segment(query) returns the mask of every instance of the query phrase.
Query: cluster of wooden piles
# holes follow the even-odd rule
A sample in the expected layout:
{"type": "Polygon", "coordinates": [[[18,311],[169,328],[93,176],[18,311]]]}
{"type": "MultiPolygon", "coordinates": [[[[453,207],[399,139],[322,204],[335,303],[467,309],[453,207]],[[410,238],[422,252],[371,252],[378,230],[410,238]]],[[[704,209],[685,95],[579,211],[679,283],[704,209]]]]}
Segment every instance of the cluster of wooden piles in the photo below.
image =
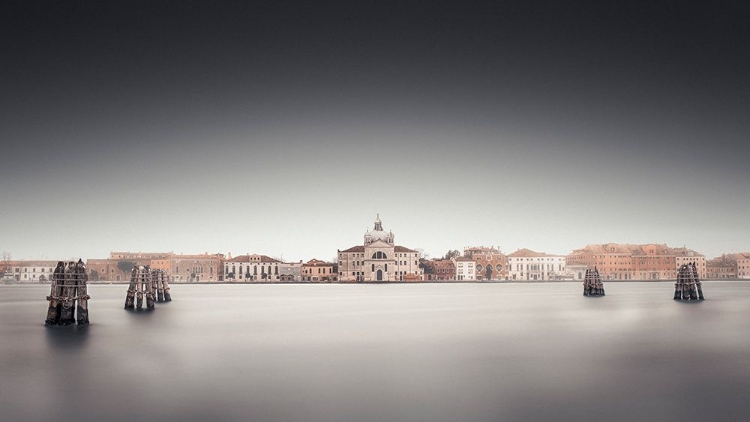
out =
{"type": "Polygon", "coordinates": [[[157,302],[166,302],[171,301],[171,293],[168,280],[169,276],[166,270],[160,269],[151,270],[152,289],[156,290],[157,294],[157,302]]]}
{"type": "Polygon", "coordinates": [[[602,281],[597,268],[596,267],[592,270],[587,268],[584,279],[584,287],[583,296],[604,296],[605,293],[602,281]]]}
{"type": "Polygon", "coordinates": [[[704,296],[702,290],[702,286],[698,276],[698,272],[694,262],[690,264],[683,264],[679,269],[675,289],[674,300],[704,300],[704,296]]]}
{"type": "Polygon", "coordinates": [[[141,310],[143,306],[143,297],[146,296],[146,306],[149,310],[154,309],[154,304],[157,298],[159,302],[171,301],[171,293],[168,281],[168,275],[166,271],[158,269],[151,270],[149,266],[135,266],[131,273],[131,279],[126,298],[125,305],[125,309],[136,309],[141,310]]]}
{"type": "Polygon", "coordinates": [[[51,293],[47,298],[49,306],[45,325],[69,325],[76,322],[80,325],[89,324],[88,303],[87,284],[88,278],[85,265],[81,259],[76,263],[72,261],[67,263],[59,261],[53,273],[51,281],[51,293]]]}

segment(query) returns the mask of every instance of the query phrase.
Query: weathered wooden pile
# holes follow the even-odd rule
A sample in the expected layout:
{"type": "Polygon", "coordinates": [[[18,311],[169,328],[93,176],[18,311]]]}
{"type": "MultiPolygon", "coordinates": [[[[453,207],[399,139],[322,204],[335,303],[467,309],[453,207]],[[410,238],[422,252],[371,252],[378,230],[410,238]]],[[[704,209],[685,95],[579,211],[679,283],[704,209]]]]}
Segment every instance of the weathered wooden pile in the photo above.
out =
{"type": "Polygon", "coordinates": [[[168,281],[169,277],[168,272],[162,269],[153,269],[151,271],[152,289],[157,292],[157,302],[166,302],[171,301],[171,293],[168,281]]]}
{"type": "Polygon", "coordinates": [[[602,281],[597,268],[596,267],[592,270],[587,268],[584,279],[584,287],[583,296],[604,296],[605,293],[602,281]]]}
{"type": "Polygon", "coordinates": [[[135,266],[131,273],[131,279],[126,298],[125,305],[125,309],[135,309],[142,310],[143,298],[145,296],[147,309],[154,309],[154,304],[157,299],[159,303],[171,301],[171,292],[168,281],[169,276],[166,270],[158,269],[152,269],[148,266],[135,266]]]}
{"type": "Polygon", "coordinates": [[[88,279],[85,264],[79,259],[78,263],[71,261],[66,264],[62,261],[58,262],[51,279],[51,292],[47,298],[49,305],[45,325],[69,325],[76,322],[80,325],[89,324],[88,305],[87,283],[88,279]]]}
{"type": "Polygon", "coordinates": [[[678,272],[675,288],[674,300],[704,300],[704,296],[702,290],[702,286],[698,276],[698,272],[695,263],[681,265],[678,272]]]}
{"type": "Polygon", "coordinates": [[[143,306],[143,299],[145,294],[147,309],[154,309],[154,301],[155,303],[154,291],[151,276],[151,272],[149,266],[136,266],[132,268],[130,284],[127,292],[125,304],[125,309],[136,309],[141,310],[143,306]]]}

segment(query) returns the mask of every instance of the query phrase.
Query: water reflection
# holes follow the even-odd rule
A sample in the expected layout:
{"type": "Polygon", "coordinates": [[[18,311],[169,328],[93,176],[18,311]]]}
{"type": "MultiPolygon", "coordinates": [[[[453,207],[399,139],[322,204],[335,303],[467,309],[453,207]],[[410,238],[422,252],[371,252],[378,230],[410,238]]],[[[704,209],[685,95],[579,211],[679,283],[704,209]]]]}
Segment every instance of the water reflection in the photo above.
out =
{"type": "Polygon", "coordinates": [[[50,326],[45,326],[44,329],[48,346],[55,349],[75,349],[85,347],[86,343],[88,342],[90,330],[94,329],[88,324],[86,325],[50,326]]]}

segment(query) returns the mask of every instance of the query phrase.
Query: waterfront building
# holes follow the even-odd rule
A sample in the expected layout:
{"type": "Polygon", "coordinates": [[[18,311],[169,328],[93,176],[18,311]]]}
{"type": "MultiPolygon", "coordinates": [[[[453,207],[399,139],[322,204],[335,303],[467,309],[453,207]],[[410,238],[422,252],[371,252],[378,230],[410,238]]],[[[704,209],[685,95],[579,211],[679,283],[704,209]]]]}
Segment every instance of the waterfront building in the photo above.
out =
{"type": "Polygon", "coordinates": [[[596,266],[602,278],[606,280],[670,280],[677,278],[677,272],[681,265],[695,263],[701,280],[706,277],[706,262],[704,256],[688,248],[672,248],[664,244],[625,244],[609,243],[607,244],[590,244],[581,249],[575,250],[567,256],[567,264],[592,268],[596,266]]]}
{"type": "Polygon", "coordinates": [[[507,257],[494,247],[487,247],[481,246],[479,247],[472,247],[464,248],[464,257],[472,259],[475,263],[475,268],[476,280],[500,280],[507,279],[508,275],[507,268],[507,257]]]}
{"type": "Polygon", "coordinates": [[[363,245],[359,245],[343,250],[338,250],[338,277],[340,281],[351,282],[362,281],[366,282],[375,281],[415,281],[422,280],[423,271],[419,266],[419,252],[402,246],[395,245],[393,232],[384,232],[381,221],[377,215],[373,230],[365,232],[363,245]]]}
{"type": "Polygon", "coordinates": [[[223,271],[224,254],[211,254],[205,253],[195,255],[173,254],[170,258],[170,270],[171,280],[175,282],[212,282],[223,281],[223,271]]]}
{"type": "Polygon", "coordinates": [[[268,282],[281,281],[283,272],[281,269],[283,264],[280,260],[265,255],[251,254],[247,254],[227,259],[224,263],[224,277],[226,281],[254,282],[255,281],[268,282]]]}
{"type": "Polygon", "coordinates": [[[455,263],[450,259],[434,259],[432,260],[426,260],[422,263],[423,271],[423,280],[427,280],[429,281],[434,280],[438,281],[455,280],[456,278],[455,263]]]}
{"type": "Polygon", "coordinates": [[[736,254],[737,258],[736,260],[737,276],[740,279],[750,279],[750,253],[740,253],[736,254]]]}
{"type": "Polygon", "coordinates": [[[147,265],[151,263],[150,259],[122,259],[116,258],[94,259],[89,258],[86,262],[86,266],[89,273],[89,281],[93,282],[100,281],[112,281],[114,282],[129,281],[131,277],[131,271],[134,266],[147,265]]]}
{"type": "Polygon", "coordinates": [[[170,252],[111,252],[109,258],[103,259],[88,259],[86,265],[89,272],[89,281],[107,281],[122,282],[130,280],[132,268],[136,266],[149,266],[153,269],[162,269],[168,271],[172,282],[214,282],[223,280],[223,254],[210,254],[206,253],[193,255],[177,254],[170,252]]]}
{"type": "Polygon", "coordinates": [[[707,279],[733,279],[738,278],[738,262],[733,255],[727,255],[726,254],[707,261],[707,279]]]}
{"type": "Polygon", "coordinates": [[[302,281],[313,282],[329,282],[338,281],[336,266],[336,264],[316,259],[313,259],[301,265],[301,275],[302,281]]]}
{"type": "Polygon", "coordinates": [[[297,282],[301,281],[301,274],[303,263],[300,261],[295,263],[291,263],[281,262],[279,265],[280,281],[284,281],[297,282]]]}
{"type": "Polygon", "coordinates": [[[511,280],[543,281],[552,280],[559,280],[565,278],[566,270],[566,257],[561,255],[557,255],[538,252],[524,248],[507,255],[508,277],[511,280]]]}
{"type": "Polygon", "coordinates": [[[18,260],[14,261],[9,261],[5,263],[6,268],[5,271],[15,279],[15,281],[22,283],[40,283],[49,282],[57,264],[58,260],[18,260]]]}
{"type": "Polygon", "coordinates": [[[458,281],[472,281],[476,280],[475,262],[471,258],[460,256],[458,257],[454,257],[452,260],[454,264],[456,273],[455,278],[458,281]]]}

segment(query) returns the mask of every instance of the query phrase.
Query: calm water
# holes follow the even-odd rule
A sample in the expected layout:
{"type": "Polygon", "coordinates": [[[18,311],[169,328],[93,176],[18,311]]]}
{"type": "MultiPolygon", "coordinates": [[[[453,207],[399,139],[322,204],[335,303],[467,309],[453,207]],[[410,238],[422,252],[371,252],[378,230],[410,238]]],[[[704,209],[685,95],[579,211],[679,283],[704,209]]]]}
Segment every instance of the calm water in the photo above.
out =
{"type": "Polygon", "coordinates": [[[320,285],[174,285],[172,303],[158,304],[154,312],[129,312],[122,309],[127,285],[90,286],[90,327],[44,327],[48,286],[0,286],[0,421],[191,421],[195,420],[310,421],[745,421],[750,419],[750,282],[705,282],[705,303],[674,303],[672,283],[606,283],[607,297],[585,298],[580,283],[534,284],[320,285]]]}

